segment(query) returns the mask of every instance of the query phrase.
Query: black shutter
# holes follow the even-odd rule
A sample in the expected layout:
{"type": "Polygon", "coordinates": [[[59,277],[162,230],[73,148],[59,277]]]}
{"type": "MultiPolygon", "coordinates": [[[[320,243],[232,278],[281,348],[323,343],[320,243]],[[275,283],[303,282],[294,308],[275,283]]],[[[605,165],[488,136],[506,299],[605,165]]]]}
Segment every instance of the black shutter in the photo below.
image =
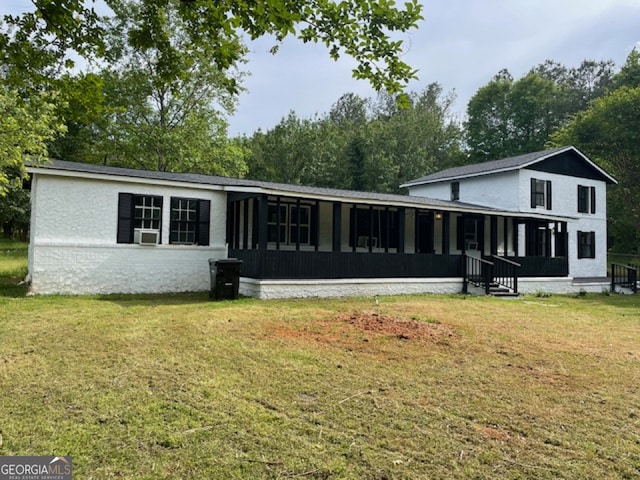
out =
{"type": "Polygon", "coordinates": [[[582,259],[584,256],[584,236],[583,232],[579,231],[577,233],[577,251],[578,249],[577,255],[578,259],[582,259]]]}
{"type": "Polygon", "coordinates": [[[208,246],[210,242],[209,234],[210,218],[210,200],[198,200],[197,214],[198,218],[197,231],[197,244],[201,246],[208,246]]]}
{"type": "Polygon", "coordinates": [[[590,209],[592,214],[596,214],[596,188],[594,187],[590,187],[590,194],[591,192],[590,199],[590,209]]]}
{"type": "Polygon", "coordinates": [[[134,210],[134,195],[129,193],[119,193],[118,202],[118,214],[117,237],[117,243],[133,243],[134,226],[133,222],[134,210]]]}
{"type": "Polygon", "coordinates": [[[552,207],[552,188],[551,181],[546,181],[546,209],[551,211],[552,207]]]}
{"type": "Polygon", "coordinates": [[[536,208],[536,180],[535,178],[531,178],[531,208],[534,209],[536,208]]]}

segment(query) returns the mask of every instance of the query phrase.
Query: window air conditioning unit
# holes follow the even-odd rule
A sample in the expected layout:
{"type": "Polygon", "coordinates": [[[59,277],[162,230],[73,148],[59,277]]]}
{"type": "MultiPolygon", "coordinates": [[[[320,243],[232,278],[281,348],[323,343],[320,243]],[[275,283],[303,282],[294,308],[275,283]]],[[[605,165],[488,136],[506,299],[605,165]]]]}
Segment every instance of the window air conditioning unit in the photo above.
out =
{"type": "Polygon", "coordinates": [[[134,229],[134,243],[141,245],[155,245],[159,244],[160,234],[159,230],[151,229],[134,229]]]}
{"type": "Polygon", "coordinates": [[[475,241],[471,241],[467,240],[466,249],[467,250],[478,250],[478,243],[475,241]]]}
{"type": "Polygon", "coordinates": [[[370,244],[369,242],[371,239],[371,247],[376,248],[377,248],[377,237],[373,237],[371,238],[368,236],[358,236],[357,242],[357,246],[360,247],[364,247],[369,248],[370,244]]]}

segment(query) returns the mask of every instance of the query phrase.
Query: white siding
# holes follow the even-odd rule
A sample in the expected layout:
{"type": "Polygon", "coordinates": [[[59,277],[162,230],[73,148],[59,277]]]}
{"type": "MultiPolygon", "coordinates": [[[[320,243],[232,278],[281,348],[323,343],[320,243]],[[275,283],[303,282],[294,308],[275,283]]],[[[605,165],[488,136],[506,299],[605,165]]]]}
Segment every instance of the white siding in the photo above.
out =
{"type": "Polygon", "coordinates": [[[42,175],[36,175],[32,187],[32,200],[38,207],[33,209],[29,265],[32,292],[40,294],[64,293],[69,294],[100,293],[146,293],[206,290],[210,288],[208,258],[226,258],[225,232],[226,216],[226,194],[207,190],[169,187],[42,175]],[[163,196],[162,229],[162,245],[148,246],[116,243],[118,198],[120,192],[163,196]],[[210,246],[191,246],[169,245],[170,199],[174,196],[211,200],[210,246]]]}

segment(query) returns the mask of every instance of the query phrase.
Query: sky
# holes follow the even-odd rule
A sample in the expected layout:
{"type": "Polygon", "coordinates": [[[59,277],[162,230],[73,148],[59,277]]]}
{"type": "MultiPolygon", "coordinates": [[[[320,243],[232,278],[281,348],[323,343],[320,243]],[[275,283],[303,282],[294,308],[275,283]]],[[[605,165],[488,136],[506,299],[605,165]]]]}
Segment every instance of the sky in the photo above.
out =
{"type": "MultiPolygon", "coordinates": [[[[457,99],[452,113],[462,120],[468,100],[498,72],[506,67],[516,79],[548,58],[569,67],[577,66],[584,60],[613,60],[619,68],[635,45],[640,47],[640,0],[422,0],[424,21],[419,22],[419,28],[402,35],[405,45],[403,60],[417,70],[419,79],[408,84],[409,91],[420,91],[433,82],[438,82],[446,92],[455,92],[457,99]]],[[[351,72],[356,63],[345,56],[335,63],[322,45],[306,44],[292,38],[285,41],[274,56],[269,51],[274,44],[272,39],[264,38],[248,44],[250,51],[246,68],[250,73],[243,83],[247,91],[240,95],[237,110],[229,119],[229,134],[234,135],[250,135],[258,129],[270,130],[292,111],[301,119],[326,114],[342,95],[352,92],[366,98],[376,96],[367,81],[353,79],[351,72]]],[[[0,13],[19,13],[31,7],[30,0],[0,0],[0,13]]]]}
{"type": "MultiPolygon", "coordinates": [[[[614,61],[619,68],[635,45],[640,46],[640,0],[422,0],[424,18],[417,30],[410,31],[403,37],[406,44],[403,60],[418,70],[419,80],[410,83],[409,91],[420,91],[433,82],[438,82],[446,92],[454,91],[457,97],[453,113],[461,120],[464,116],[468,100],[498,72],[505,67],[516,79],[525,74],[533,67],[550,58],[568,67],[577,66],[585,59],[614,61]]],[[[230,118],[230,133],[251,135],[256,129],[269,130],[292,110],[301,119],[326,114],[344,93],[355,93],[363,97],[374,97],[375,93],[366,81],[353,79],[350,73],[355,63],[346,58],[334,63],[322,45],[306,45],[293,39],[285,41],[275,56],[268,52],[274,41],[263,39],[250,45],[249,68],[251,75],[243,82],[248,91],[240,96],[236,114],[230,118]]]]}

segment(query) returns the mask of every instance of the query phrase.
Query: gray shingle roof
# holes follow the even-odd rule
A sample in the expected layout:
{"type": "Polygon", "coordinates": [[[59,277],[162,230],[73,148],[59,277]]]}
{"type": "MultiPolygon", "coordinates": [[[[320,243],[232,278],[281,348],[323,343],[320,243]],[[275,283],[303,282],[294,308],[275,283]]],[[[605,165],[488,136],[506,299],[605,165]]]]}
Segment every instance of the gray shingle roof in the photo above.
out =
{"type": "Polygon", "coordinates": [[[555,154],[576,148],[566,146],[553,149],[530,153],[498,160],[456,167],[437,172],[405,183],[401,187],[406,187],[458,178],[462,178],[480,175],[514,170],[519,169],[545,159],[555,154]]]}
{"type": "Polygon", "coordinates": [[[151,171],[56,160],[40,166],[31,166],[28,170],[32,173],[51,171],[62,171],[152,180],[177,182],[191,184],[219,186],[225,187],[226,191],[244,191],[248,188],[254,188],[270,194],[295,194],[300,196],[333,198],[356,201],[371,201],[383,203],[411,205],[440,208],[444,210],[496,212],[501,210],[475,205],[407,195],[388,194],[296,185],[200,174],[151,171]]]}

